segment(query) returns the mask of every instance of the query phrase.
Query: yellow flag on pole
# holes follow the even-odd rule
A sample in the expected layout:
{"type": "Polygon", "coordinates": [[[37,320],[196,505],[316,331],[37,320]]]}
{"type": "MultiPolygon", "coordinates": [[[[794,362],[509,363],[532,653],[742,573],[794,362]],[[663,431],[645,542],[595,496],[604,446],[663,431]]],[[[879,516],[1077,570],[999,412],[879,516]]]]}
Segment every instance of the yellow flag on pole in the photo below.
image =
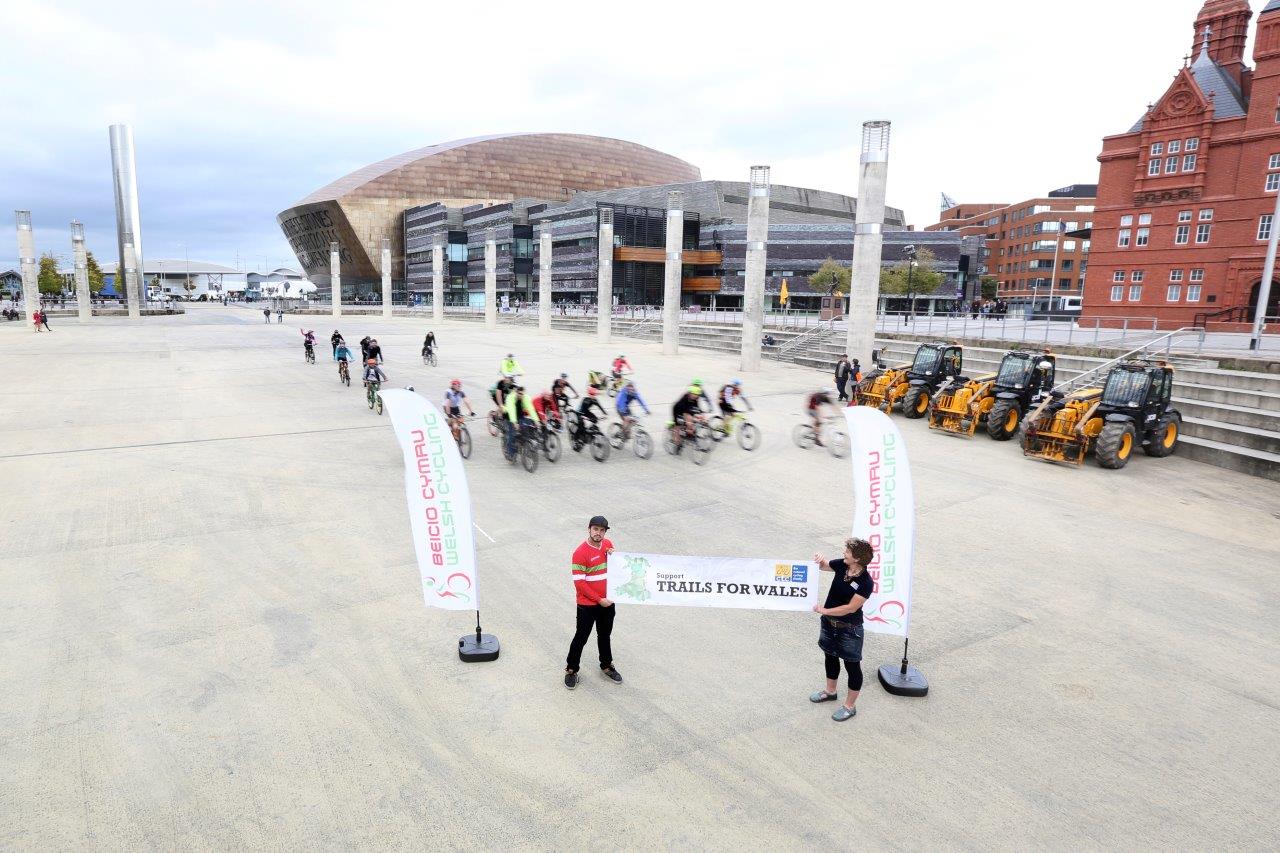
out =
{"type": "Polygon", "coordinates": [[[787,280],[784,278],[782,282],[780,294],[780,300],[781,304],[786,305],[789,300],[789,294],[787,280]]]}

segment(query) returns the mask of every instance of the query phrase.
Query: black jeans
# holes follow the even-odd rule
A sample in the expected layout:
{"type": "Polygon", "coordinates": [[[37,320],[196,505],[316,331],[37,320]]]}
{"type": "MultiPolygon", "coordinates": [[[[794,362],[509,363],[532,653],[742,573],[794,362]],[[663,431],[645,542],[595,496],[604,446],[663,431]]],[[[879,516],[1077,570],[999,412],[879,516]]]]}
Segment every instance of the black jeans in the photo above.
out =
{"type": "Polygon", "coordinates": [[[597,640],[601,669],[609,669],[612,665],[612,658],[610,640],[615,614],[615,606],[585,605],[578,604],[576,616],[576,632],[571,643],[567,660],[567,669],[574,672],[579,670],[582,652],[593,628],[596,628],[597,640]]]}

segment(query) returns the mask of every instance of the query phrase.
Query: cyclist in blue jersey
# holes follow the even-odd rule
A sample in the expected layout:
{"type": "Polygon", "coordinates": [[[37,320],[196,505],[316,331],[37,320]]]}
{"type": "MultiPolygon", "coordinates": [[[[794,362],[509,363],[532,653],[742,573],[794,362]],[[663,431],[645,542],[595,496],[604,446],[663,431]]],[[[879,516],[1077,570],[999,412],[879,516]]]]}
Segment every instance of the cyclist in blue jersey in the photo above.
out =
{"type": "Polygon", "coordinates": [[[629,438],[631,426],[637,420],[631,414],[631,407],[633,403],[638,403],[643,409],[646,415],[650,414],[650,410],[636,388],[633,381],[627,380],[617,396],[616,401],[616,410],[622,422],[624,436],[629,438]]]}

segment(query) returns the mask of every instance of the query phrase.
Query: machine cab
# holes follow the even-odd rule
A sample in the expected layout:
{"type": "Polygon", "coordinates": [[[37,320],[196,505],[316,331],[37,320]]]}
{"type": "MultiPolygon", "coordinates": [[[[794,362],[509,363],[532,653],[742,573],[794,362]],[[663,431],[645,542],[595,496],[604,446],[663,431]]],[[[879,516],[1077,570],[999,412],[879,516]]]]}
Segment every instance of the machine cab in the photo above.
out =
{"type": "Polygon", "coordinates": [[[959,377],[962,367],[962,350],[958,345],[938,344],[923,344],[918,348],[909,372],[911,378],[933,383],[943,379],[959,377]]]}
{"type": "Polygon", "coordinates": [[[1029,398],[1033,398],[1052,389],[1054,385],[1056,366],[1056,361],[1053,355],[1048,353],[1039,354],[1016,351],[1005,354],[994,383],[999,391],[1013,392],[1021,397],[1024,393],[1029,398]]]}
{"type": "Polygon", "coordinates": [[[1102,407],[1117,413],[1143,414],[1151,416],[1160,414],[1169,404],[1172,388],[1172,370],[1165,365],[1146,362],[1130,362],[1111,371],[1104,387],[1101,402],[1102,407]]]}

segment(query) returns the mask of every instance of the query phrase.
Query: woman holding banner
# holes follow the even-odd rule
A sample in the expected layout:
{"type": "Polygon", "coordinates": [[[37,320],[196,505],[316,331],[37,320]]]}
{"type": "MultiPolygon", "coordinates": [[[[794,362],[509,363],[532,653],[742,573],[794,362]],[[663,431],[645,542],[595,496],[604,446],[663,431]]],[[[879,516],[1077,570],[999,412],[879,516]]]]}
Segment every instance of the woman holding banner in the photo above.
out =
{"type": "Polygon", "coordinates": [[[824,604],[814,606],[813,610],[822,617],[818,644],[825,656],[826,681],[825,688],[810,695],[810,702],[821,703],[838,699],[838,679],[842,659],[848,674],[848,691],[845,703],[831,715],[834,721],[844,721],[856,715],[856,702],[863,683],[861,664],[864,635],[862,607],[874,591],[874,584],[867,568],[874,558],[874,550],[866,540],[850,539],[846,541],[843,558],[829,561],[819,555],[814,556],[820,570],[833,572],[834,576],[824,604]]]}

